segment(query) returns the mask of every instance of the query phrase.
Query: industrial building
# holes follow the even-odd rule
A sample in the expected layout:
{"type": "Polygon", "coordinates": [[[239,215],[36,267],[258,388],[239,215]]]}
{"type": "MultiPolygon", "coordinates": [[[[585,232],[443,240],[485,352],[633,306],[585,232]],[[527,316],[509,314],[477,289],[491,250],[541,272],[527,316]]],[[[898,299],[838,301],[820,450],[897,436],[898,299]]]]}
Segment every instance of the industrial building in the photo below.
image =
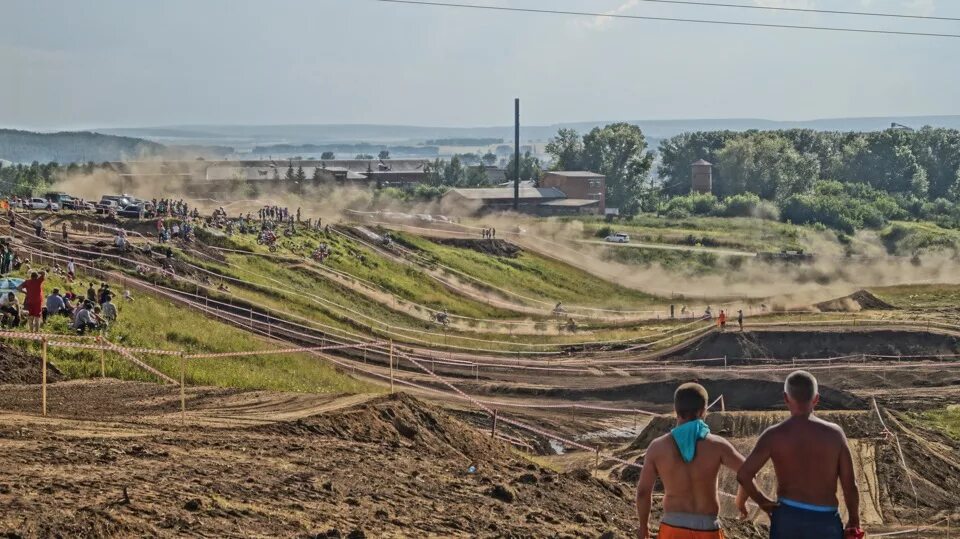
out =
{"type": "MultiPolygon", "coordinates": [[[[605,176],[596,173],[579,171],[547,172],[540,181],[538,187],[520,186],[517,208],[520,212],[546,216],[557,215],[603,215],[605,211],[605,176]]],[[[450,211],[466,208],[481,213],[514,210],[514,188],[510,186],[491,188],[474,188],[452,189],[445,194],[441,204],[450,211]]]]}

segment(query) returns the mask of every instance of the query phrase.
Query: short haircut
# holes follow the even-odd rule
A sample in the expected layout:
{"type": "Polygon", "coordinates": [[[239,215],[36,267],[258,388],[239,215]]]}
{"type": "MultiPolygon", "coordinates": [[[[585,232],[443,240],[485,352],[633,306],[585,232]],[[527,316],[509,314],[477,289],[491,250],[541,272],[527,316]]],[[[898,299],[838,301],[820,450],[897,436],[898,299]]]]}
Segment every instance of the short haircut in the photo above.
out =
{"type": "Polygon", "coordinates": [[[818,383],[815,377],[807,371],[800,370],[792,373],[785,379],[784,390],[787,395],[797,402],[808,403],[812,401],[815,396],[819,394],[818,383]]]}
{"type": "Polygon", "coordinates": [[[696,418],[701,411],[705,410],[707,406],[708,396],[707,390],[701,385],[697,383],[692,382],[683,384],[676,389],[674,396],[674,405],[676,413],[680,418],[689,420],[696,418]]]}
{"type": "Polygon", "coordinates": [[[36,272],[32,272],[31,275],[31,279],[37,279],[39,278],[39,274],[36,272]]]}

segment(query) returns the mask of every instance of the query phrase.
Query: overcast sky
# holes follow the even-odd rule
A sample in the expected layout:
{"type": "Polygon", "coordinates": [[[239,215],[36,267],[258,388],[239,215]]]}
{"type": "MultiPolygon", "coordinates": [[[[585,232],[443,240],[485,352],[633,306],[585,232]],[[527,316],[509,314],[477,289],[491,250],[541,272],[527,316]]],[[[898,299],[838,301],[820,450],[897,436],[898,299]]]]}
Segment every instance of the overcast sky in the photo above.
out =
{"type": "MultiPolygon", "coordinates": [[[[524,99],[524,123],[546,124],[565,121],[741,117],[789,120],[855,116],[960,114],[960,39],[883,36],[495,12],[388,4],[367,0],[4,0],[0,5],[0,126],[37,129],[204,124],[374,123],[447,126],[509,125],[514,96],[524,99]]],[[[465,3],[681,17],[960,33],[960,23],[781,13],[655,4],[634,0],[460,0],[465,3]]],[[[725,0],[734,3],[880,11],[960,17],[959,0],[725,0]]]]}

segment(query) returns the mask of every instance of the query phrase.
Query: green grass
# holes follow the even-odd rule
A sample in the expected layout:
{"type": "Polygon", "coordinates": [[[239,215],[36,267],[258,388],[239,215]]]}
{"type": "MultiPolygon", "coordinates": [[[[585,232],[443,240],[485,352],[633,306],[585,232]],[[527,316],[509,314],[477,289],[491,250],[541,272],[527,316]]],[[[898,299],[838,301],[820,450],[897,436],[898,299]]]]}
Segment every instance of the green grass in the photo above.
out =
{"type": "MultiPolygon", "coordinates": [[[[306,257],[322,242],[328,244],[332,252],[331,256],[324,262],[326,266],[372,284],[381,289],[411,303],[422,305],[434,310],[444,310],[457,315],[476,318],[497,319],[516,318],[515,312],[495,307],[453,292],[434,280],[425,277],[421,271],[394,261],[357,242],[334,233],[309,231],[301,233],[296,239],[280,239],[278,255],[306,257]]],[[[338,293],[344,288],[337,283],[306,270],[299,270],[302,274],[307,275],[311,281],[323,281],[314,283],[314,288],[323,288],[325,293],[338,293]]],[[[236,247],[265,253],[267,251],[256,244],[254,235],[235,235],[232,239],[236,247]]],[[[242,256],[232,258],[230,262],[236,262],[239,257],[245,264],[252,257],[242,256]]],[[[348,296],[350,300],[360,294],[351,292],[348,296]]]]}
{"type": "Polygon", "coordinates": [[[943,228],[934,223],[926,222],[893,222],[880,233],[880,238],[889,253],[897,255],[908,256],[926,251],[938,251],[942,250],[955,251],[960,247],[960,231],[943,228]]]}
{"type": "Polygon", "coordinates": [[[928,425],[947,434],[949,436],[960,441],[960,405],[951,405],[944,409],[935,410],[924,412],[920,415],[920,419],[928,425]]]}
{"type": "MultiPolygon", "coordinates": [[[[109,331],[108,339],[121,346],[184,351],[190,353],[245,351],[277,349],[275,345],[243,331],[149,294],[135,294],[133,303],[118,300],[119,320],[109,331]]],[[[326,393],[381,391],[378,387],[342,374],[329,364],[314,356],[306,354],[279,354],[227,359],[200,359],[187,361],[186,380],[189,385],[205,385],[250,389],[326,393]]],[[[100,375],[100,353],[96,351],[50,347],[50,360],[69,378],[88,378],[100,375]]],[[[106,376],[127,380],[156,381],[155,376],[145,372],[115,353],[106,353],[106,376]]],[[[179,358],[166,356],[134,355],[174,379],[179,379],[179,358]]],[[[44,330],[53,333],[67,333],[67,319],[56,317],[49,322],[44,330]]],[[[56,287],[66,289],[65,283],[53,275],[44,288],[49,291],[56,287]]],[[[120,291],[120,285],[112,282],[111,287],[120,291]]]]}
{"type": "Polygon", "coordinates": [[[960,305],[960,285],[938,284],[920,284],[916,285],[904,285],[870,288],[871,292],[881,299],[897,307],[905,309],[927,309],[954,308],[960,305]]]}
{"type": "Polygon", "coordinates": [[[557,302],[614,309],[649,305],[659,300],[655,296],[617,285],[559,261],[525,251],[520,252],[515,258],[490,256],[471,249],[442,245],[418,236],[396,232],[398,239],[426,254],[432,260],[466,274],[483,283],[550,304],[557,302]]]}

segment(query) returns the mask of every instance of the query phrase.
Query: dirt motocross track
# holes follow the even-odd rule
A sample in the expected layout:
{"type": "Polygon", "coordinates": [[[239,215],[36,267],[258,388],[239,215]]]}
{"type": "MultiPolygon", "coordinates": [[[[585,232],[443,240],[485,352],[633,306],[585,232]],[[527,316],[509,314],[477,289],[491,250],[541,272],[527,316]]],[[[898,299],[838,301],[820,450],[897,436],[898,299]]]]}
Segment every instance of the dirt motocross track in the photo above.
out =
{"type": "MultiPolygon", "coordinates": [[[[436,407],[404,395],[380,397],[293,420],[276,421],[283,414],[261,414],[258,422],[242,426],[229,419],[244,412],[234,406],[243,393],[192,389],[186,423],[181,426],[179,413],[169,413],[177,402],[176,389],[106,380],[52,385],[51,400],[57,408],[68,411],[82,407],[85,415],[105,418],[95,422],[21,415],[35,406],[36,386],[5,386],[0,404],[0,438],[0,460],[5,464],[0,479],[0,533],[15,537],[190,536],[240,537],[261,536],[314,537],[569,537],[627,537],[633,524],[629,489],[590,477],[589,473],[560,474],[520,458],[504,444],[462,423],[436,407]],[[110,404],[121,399],[134,403],[138,398],[155,404],[152,412],[136,416],[110,404]]],[[[270,405],[282,411],[284,402],[318,398],[257,392],[258,409],[270,405]]]]}

